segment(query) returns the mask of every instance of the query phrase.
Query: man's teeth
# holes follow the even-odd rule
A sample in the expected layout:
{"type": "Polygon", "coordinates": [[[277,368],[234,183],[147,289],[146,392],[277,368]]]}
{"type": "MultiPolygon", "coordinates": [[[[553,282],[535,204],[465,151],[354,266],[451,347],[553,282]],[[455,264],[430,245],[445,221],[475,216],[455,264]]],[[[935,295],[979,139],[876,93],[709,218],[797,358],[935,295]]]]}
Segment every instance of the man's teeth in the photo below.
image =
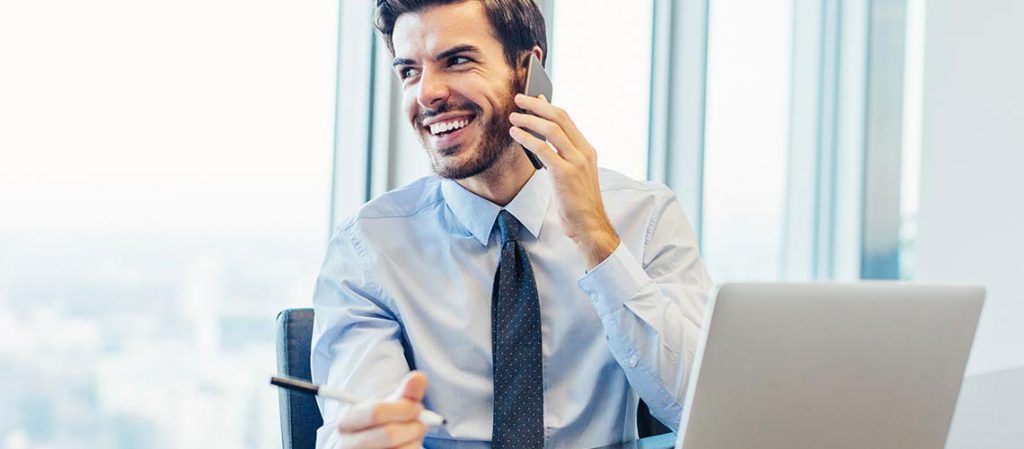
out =
{"type": "Polygon", "coordinates": [[[445,132],[453,130],[462,128],[468,125],[470,119],[466,118],[467,119],[461,119],[444,122],[437,123],[430,125],[430,130],[431,134],[436,135],[445,132]]]}

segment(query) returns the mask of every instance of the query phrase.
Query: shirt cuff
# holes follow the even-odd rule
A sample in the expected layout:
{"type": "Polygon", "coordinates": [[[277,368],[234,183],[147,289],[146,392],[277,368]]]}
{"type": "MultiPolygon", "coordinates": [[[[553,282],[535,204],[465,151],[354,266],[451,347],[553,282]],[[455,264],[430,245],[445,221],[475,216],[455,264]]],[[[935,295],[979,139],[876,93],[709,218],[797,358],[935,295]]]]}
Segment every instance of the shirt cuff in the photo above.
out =
{"type": "Polygon", "coordinates": [[[578,286],[593,302],[598,313],[602,317],[618,309],[631,298],[637,295],[640,290],[650,284],[651,280],[638,261],[629,251],[625,244],[621,243],[613,253],[577,281],[578,286]]]}

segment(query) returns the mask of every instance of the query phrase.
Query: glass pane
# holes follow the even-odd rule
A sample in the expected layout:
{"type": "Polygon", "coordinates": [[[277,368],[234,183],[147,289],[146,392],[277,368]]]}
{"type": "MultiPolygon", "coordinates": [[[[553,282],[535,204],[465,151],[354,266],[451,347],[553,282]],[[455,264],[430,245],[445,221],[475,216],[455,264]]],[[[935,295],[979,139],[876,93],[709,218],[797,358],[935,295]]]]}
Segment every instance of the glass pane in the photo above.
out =
{"type": "Polygon", "coordinates": [[[280,448],[277,393],[266,383],[274,369],[274,318],[280,308],[308,305],[327,237],[333,113],[337,6],[331,3],[62,1],[4,2],[0,8],[0,123],[0,399],[0,448],[149,448],[280,448]]]}
{"type": "Polygon", "coordinates": [[[557,0],[554,5],[553,41],[550,45],[554,103],[566,110],[598,153],[598,164],[637,179],[647,179],[652,22],[653,0],[626,2],[615,0],[557,0]]]}
{"type": "Polygon", "coordinates": [[[791,59],[792,0],[772,0],[757,2],[735,2],[722,0],[711,2],[709,22],[709,53],[708,57],[703,252],[710,273],[714,281],[776,279],[780,276],[784,218],[791,59]]]}
{"type": "Polygon", "coordinates": [[[922,91],[924,63],[924,40],[925,0],[906,0],[907,22],[904,70],[904,85],[901,180],[901,215],[899,269],[902,280],[913,280],[916,256],[914,249],[918,224],[918,212],[920,188],[921,140],[922,91]]]}

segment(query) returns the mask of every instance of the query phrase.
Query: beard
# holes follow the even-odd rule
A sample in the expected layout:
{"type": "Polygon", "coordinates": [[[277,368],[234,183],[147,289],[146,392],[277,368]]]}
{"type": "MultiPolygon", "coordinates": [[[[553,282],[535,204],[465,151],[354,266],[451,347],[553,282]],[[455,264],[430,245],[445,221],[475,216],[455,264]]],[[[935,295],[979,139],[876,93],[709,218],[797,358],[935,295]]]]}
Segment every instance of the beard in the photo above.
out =
{"type": "MultiPolygon", "coordinates": [[[[481,123],[482,136],[476,148],[470,150],[472,155],[466,160],[457,162],[453,160],[444,161],[444,154],[455,154],[465,149],[459,148],[465,144],[444,148],[439,148],[432,152],[427,139],[422,133],[418,134],[421,142],[431,159],[432,170],[440,177],[457,180],[475,176],[486,171],[495,165],[506,151],[515,143],[508,132],[511,127],[509,116],[518,109],[514,102],[514,96],[522,83],[513,75],[507,95],[503,96],[493,116],[485,123],[481,123]]],[[[482,120],[482,108],[475,103],[467,101],[463,103],[446,103],[435,109],[421,113],[415,123],[422,123],[424,119],[444,113],[457,111],[471,112],[478,120],[482,120]]]]}

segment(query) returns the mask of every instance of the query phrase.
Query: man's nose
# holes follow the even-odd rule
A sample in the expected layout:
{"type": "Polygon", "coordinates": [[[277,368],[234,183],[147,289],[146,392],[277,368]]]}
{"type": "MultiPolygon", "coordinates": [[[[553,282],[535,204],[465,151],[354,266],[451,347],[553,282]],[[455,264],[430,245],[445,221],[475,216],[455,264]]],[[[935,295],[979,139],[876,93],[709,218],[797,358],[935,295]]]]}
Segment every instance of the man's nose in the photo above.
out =
{"type": "Polygon", "coordinates": [[[417,97],[420,107],[427,109],[435,109],[446,102],[449,92],[446,79],[443,75],[426,69],[421,75],[417,97]]]}

